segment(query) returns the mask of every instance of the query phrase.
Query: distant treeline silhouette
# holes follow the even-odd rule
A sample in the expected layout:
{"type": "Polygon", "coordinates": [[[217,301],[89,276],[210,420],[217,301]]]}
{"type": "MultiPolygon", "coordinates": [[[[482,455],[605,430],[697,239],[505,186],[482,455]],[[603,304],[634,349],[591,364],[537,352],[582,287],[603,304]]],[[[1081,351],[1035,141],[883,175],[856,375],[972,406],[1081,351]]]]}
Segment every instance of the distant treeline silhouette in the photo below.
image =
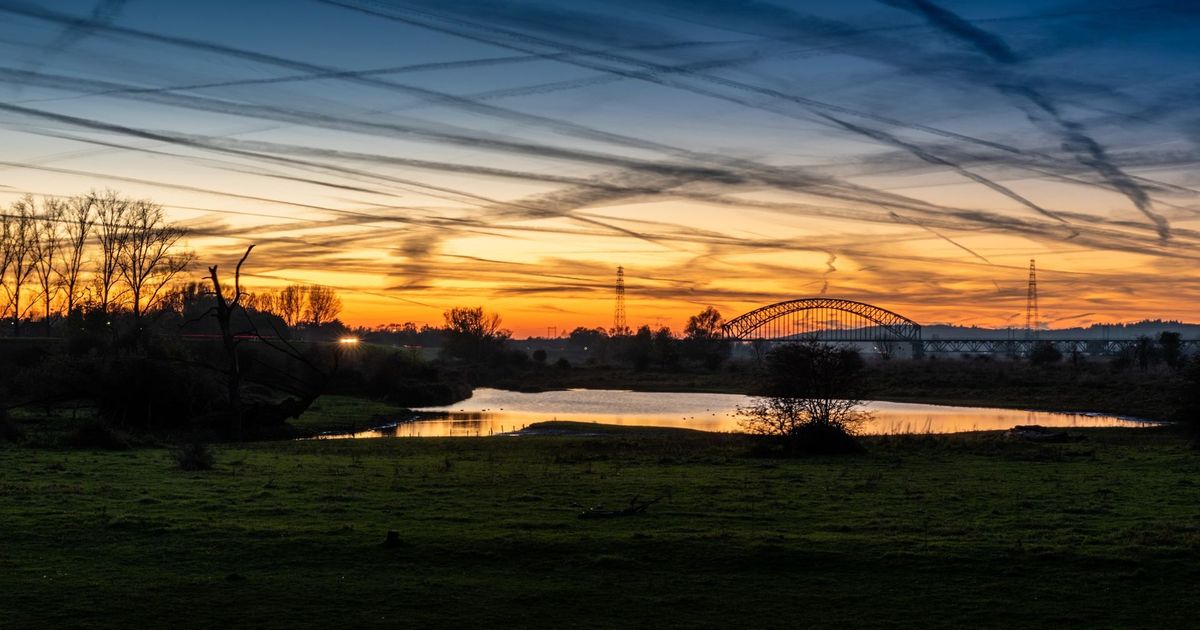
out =
{"type": "MultiPolygon", "coordinates": [[[[4,336],[53,335],[64,332],[61,324],[69,319],[102,318],[104,326],[124,327],[136,337],[147,326],[147,316],[173,312],[175,323],[189,322],[207,307],[206,288],[202,283],[184,281],[184,274],[191,269],[196,255],[184,244],[189,230],[168,220],[162,206],[152,201],[127,197],[111,190],[64,197],[26,195],[11,203],[0,215],[0,315],[5,321],[4,336]]],[[[302,326],[319,328],[335,323],[343,305],[335,290],[320,285],[295,285],[249,293],[245,299],[246,309],[276,316],[288,327],[302,326]]]]}

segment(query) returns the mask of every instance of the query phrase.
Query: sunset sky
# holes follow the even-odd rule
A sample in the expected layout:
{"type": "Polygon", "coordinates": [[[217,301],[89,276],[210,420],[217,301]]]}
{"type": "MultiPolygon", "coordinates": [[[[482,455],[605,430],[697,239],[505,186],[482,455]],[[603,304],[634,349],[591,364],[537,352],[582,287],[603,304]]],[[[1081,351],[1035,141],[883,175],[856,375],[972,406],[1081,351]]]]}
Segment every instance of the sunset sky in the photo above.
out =
{"type": "Polygon", "coordinates": [[[616,267],[626,267],[629,323],[681,327],[688,316],[711,304],[728,317],[774,301],[820,295],[868,301],[927,324],[939,322],[999,326],[1023,321],[1028,262],[1037,259],[1043,321],[1054,327],[1155,317],[1200,321],[1200,2],[848,0],[844,2],[676,0],[414,0],[0,1],[0,203],[25,194],[68,195],[106,188],[157,201],[194,232],[188,241],[202,264],[234,262],[248,243],[258,244],[248,268],[257,287],[313,281],[341,289],[347,324],[439,323],[446,307],[481,304],[500,313],[518,336],[546,333],[546,327],[611,326],[616,267]]]}

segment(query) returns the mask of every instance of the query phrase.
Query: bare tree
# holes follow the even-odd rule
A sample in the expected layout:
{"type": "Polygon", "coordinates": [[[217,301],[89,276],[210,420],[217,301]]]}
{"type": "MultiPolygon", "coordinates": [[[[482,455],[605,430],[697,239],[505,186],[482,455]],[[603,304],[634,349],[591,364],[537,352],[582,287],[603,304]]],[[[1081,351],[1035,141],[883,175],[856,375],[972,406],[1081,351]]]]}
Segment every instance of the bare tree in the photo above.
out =
{"type": "Polygon", "coordinates": [[[306,297],[306,288],[301,285],[290,285],[280,290],[275,300],[276,314],[280,316],[289,327],[294,327],[301,319],[304,313],[306,297]]]}
{"type": "Polygon", "coordinates": [[[4,298],[0,306],[0,318],[7,314],[11,299],[8,283],[9,271],[12,265],[14,249],[12,244],[16,221],[11,213],[3,212],[0,216],[0,297],[4,298]]]}
{"type": "MultiPolygon", "coordinates": [[[[223,287],[219,278],[217,265],[209,266],[209,279],[212,285],[211,294],[216,303],[205,315],[211,314],[217,319],[226,356],[227,366],[222,371],[226,376],[230,423],[230,427],[234,435],[240,437],[248,421],[253,422],[256,429],[284,423],[289,418],[297,418],[314,403],[324,388],[331,375],[285,339],[277,329],[271,337],[261,335],[253,318],[244,310],[248,295],[242,288],[240,282],[241,269],[253,250],[252,244],[247,249],[235,268],[233,288],[223,287]],[[238,345],[250,338],[287,357],[293,362],[305,366],[315,378],[301,378],[281,368],[274,368],[283,378],[269,387],[292,395],[287,398],[276,402],[243,401],[240,390],[243,379],[238,345]],[[235,334],[232,328],[233,317],[241,309],[250,330],[235,334]]],[[[335,351],[333,355],[333,371],[337,370],[338,356],[335,351]]],[[[270,363],[258,361],[261,368],[272,369],[270,363]]]]}
{"type": "Polygon", "coordinates": [[[238,349],[239,340],[235,336],[232,330],[232,317],[242,305],[242,301],[246,294],[241,290],[240,279],[241,268],[255,246],[251,245],[247,249],[235,268],[233,292],[230,297],[220,283],[217,264],[209,267],[209,276],[212,286],[212,296],[216,303],[212,310],[217,320],[227,359],[226,375],[227,391],[230,418],[234,435],[240,437],[242,431],[243,413],[240,391],[241,385],[241,367],[238,349]]]}
{"type": "Polygon", "coordinates": [[[107,312],[114,304],[120,279],[120,260],[128,233],[126,225],[130,209],[130,201],[121,197],[114,191],[109,190],[101,194],[93,193],[89,195],[95,210],[95,221],[98,250],[93,277],[100,308],[107,312]]]}
{"type": "Polygon", "coordinates": [[[690,317],[684,331],[686,339],[710,339],[719,337],[724,320],[720,313],[713,306],[708,306],[698,314],[690,317]]]}
{"type": "Polygon", "coordinates": [[[187,230],[167,224],[162,207],[149,201],[140,200],[129,203],[126,215],[122,245],[117,257],[117,266],[119,274],[130,294],[130,306],[133,313],[135,336],[140,332],[141,320],[144,313],[153,309],[165,295],[163,289],[180,273],[189,267],[194,257],[192,253],[178,250],[177,246],[187,230]]]}
{"type": "Polygon", "coordinates": [[[22,297],[27,291],[26,287],[36,267],[37,214],[32,196],[27,195],[11,205],[4,227],[4,266],[7,273],[7,280],[3,285],[7,298],[8,311],[11,315],[13,335],[19,336],[20,320],[25,316],[34,300],[30,300],[30,304],[22,306],[22,297]]]}
{"type": "Polygon", "coordinates": [[[65,203],[55,198],[44,198],[42,204],[42,210],[35,222],[35,236],[33,245],[34,261],[34,276],[37,282],[43,307],[43,317],[47,335],[51,332],[54,301],[63,286],[57,276],[59,269],[59,256],[61,251],[62,221],[65,203]]]}
{"type": "Polygon", "coordinates": [[[755,398],[750,405],[738,409],[741,425],[747,432],[779,438],[787,448],[819,452],[851,452],[860,448],[851,436],[857,426],[870,418],[869,414],[861,410],[862,358],[856,351],[811,342],[804,344],[791,344],[777,348],[768,354],[767,361],[765,396],[755,398]]]}
{"type": "Polygon", "coordinates": [[[273,293],[268,291],[254,293],[248,292],[244,295],[243,305],[245,309],[269,313],[275,313],[275,297],[273,293]]]}
{"type": "Polygon", "coordinates": [[[444,312],[445,327],[444,332],[443,349],[448,355],[469,360],[482,360],[503,347],[511,333],[501,328],[501,318],[499,314],[487,312],[483,307],[456,307],[444,312]]]}
{"type": "Polygon", "coordinates": [[[96,219],[94,195],[80,195],[68,199],[63,206],[61,252],[59,258],[59,266],[58,274],[65,299],[64,313],[69,316],[73,314],[81,298],[81,276],[86,263],[85,255],[96,219]]]}
{"type": "Polygon", "coordinates": [[[317,285],[310,285],[307,290],[307,304],[305,309],[306,319],[314,326],[319,326],[333,321],[342,310],[342,302],[334,290],[328,287],[317,285]]]}

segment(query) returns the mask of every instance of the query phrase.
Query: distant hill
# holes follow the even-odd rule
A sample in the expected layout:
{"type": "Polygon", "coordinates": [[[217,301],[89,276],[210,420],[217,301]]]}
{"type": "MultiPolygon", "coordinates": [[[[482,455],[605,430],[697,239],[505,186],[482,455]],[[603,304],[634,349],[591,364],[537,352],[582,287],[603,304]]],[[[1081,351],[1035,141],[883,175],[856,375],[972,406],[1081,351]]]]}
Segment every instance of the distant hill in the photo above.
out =
{"type": "MultiPolygon", "coordinates": [[[[1157,337],[1162,331],[1179,332],[1186,339],[1200,339],[1200,324],[1157,320],[1145,320],[1140,322],[1109,324],[1094,324],[1085,328],[1079,327],[1040,330],[1037,336],[1056,339],[1111,339],[1115,340],[1132,339],[1142,336],[1157,337]]],[[[1023,339],[1026,335],[1024,328],[1003,328],[999,329],[945,325],[927,325],[922,327],[922,338],[927,339],[1023,339]]]]}

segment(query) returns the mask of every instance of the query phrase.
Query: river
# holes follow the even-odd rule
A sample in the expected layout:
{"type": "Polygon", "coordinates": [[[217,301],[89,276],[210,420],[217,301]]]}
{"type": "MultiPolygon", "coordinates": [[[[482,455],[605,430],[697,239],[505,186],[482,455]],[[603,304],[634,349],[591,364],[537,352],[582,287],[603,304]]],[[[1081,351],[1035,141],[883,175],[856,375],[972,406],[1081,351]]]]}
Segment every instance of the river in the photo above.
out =
{"type": "MultiPolygon", "coordinates": [[[[490,436],[518,431],[534,423],[553,421],[590,422],[611,425],[670,427],[722,432],[740,431],[736,409],[751,402],[748,396],[729,394],[640,392],[611,390],[569,390],[529,393],[479,388],[471,398],[449,406],[425,408],[416,410],[434,415],[385,427],[353,433],[323,435],[323,439],[396,437],[490,436]]],[[[863,406],[873,416],[858,429],[863,434],[944,433],[1009,429],[1016,425],[1036,425],[1074,428],[1089,427],[1148,426],[1147,421],[1090,413],[1068,413],[873,401],[863,406]]]]}

